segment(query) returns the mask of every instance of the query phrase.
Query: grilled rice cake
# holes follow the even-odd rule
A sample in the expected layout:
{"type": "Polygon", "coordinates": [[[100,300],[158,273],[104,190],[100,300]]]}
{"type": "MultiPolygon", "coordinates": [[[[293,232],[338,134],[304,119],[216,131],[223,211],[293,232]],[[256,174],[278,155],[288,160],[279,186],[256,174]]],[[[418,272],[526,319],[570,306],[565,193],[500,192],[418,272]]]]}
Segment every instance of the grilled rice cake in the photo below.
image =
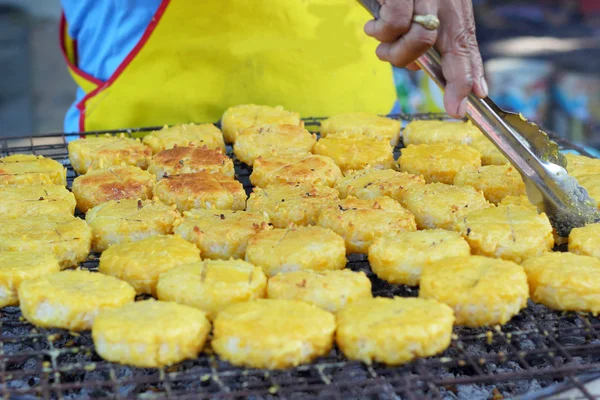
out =
{"type": "Polygon", "coordinates": [[[497,204],[501,202],[506,196],[519,196],[526,195],[525,185],[520,174],[515,168],[510,165],[490,165],[477,168],[465,168],[457,172],[454,179],[454,184],[460,186],[472,186],[476,189],[482,191],[487,200],[492,203],[497,204]]]}
{"type": "Polygon", "coordinates": [[[599,209],[600,207],[600,173],[595,175],[584,175],[577,177],[577,182],[584,188],[585,188],[589,195],[596,203],[599,209]]]}
{"type": "Polygon", "coordinates": [[[458,145],[446,143],[432,144],[410,145],[402,150],[398,162],[401,171],[423,176],[427,183],[438,182],[449,184],[453,184],[455,175],[460,171],[467,168],[476,168],[481,166],[481,159],[478,151],[466,145],[458,145]]]}
{"type": "Polygon", "coordinates": [[[116,136],[107,134],[97,137],[93,136],[89,136],[72,141],[68,145],[69,159],[74,170],[79,174],[87,173],[91,169],[98,169],[107,168],[113,166],[119,166],[130,165],[145,169],[147,166],[152,154],[152,150],[148,147],[142,144],[140,140],[127,137],[123,134],[116,136]]]}
{"type": "Polygon", "coordinates": [[[38,185],[59,185],[66,186],[66,168],[56,161],[42,156],[23,154],[15,154],[0,159],[0,186],[7,185],[23,185],[27,186],[38,185]]]}
{"type": "Polygon", "coordinates": [[[308,184],[281,184],[283,185],[271,186],[264,189],[258,188],[254,188],[247,202],[247,211],[265,213],[269,215],[270,220],[274,227],[279,228],[286,228],[289,224],[302,225],[312,225],[316,224],[318,216],[321,210],[339,199],[337,190],[328,187],[308,184]]]}
{"type": "Polygon", "coordinates": [[[290,272],[276,275],[269,279],[267,287],[267,297],[277,299],[298,300],[313,304],[330,312],[336,313],[347,305],[366,299],[372,298],[371,289],[371,282],[363,271],[358,272],[347,270],[329,270],[317,271],[307,270],[290,272]]]}
{"type": "Polygon", "coordinates": [[[451,342],[453,324],[455,319],[451,308],[435,301],[415,298],[389,298],[378,297],[351,304],[342,309],[336,316],[338,328],[336,335],[336,341],[338,346],[349,359],[361,361],[369,365],[375,362],[380,362],[390,365],[397,365],[409,362],[418,357],[426,357],[438,354],[448,348],[451,342]]]}
{"type": "Polygon", "coordinates": [[[352,113],[335,115],[322,121],[320,127],[320,131],[321,137],[326,137],[328,134],[344,132],[351,133],[356,133],[389,141],[391,146],[396,146],[399,142],[401,123],[400,121],[384,117],[369,113],[361,112],[356,113],[352,113]]]}
{"type": "Polygon", "coordinates": [[[235,365],[257,368],[278,369],[293,367],[310,361],[329,352],[332,346],[336,327],[335,318],[332,314],[313,305],[304,302],[291,300],[260,299],[255,301],[235,304],[218,314],[214,322],[212,348],[221,358],[235,365]]]}
{"type": "Polygon", "coordinates": [[[424,185],[417,185],[410,187],[406,192],[402,204],[406,208],[415,216],[418,229],[430,229],[439,228],[453,230],[454,223],[466,215],[469,211],[484,209],[494,206],[486,200],[483,193],[469,186],[458,187],[441,183],[432,183],[424,185]]]}
{"type": "Polygon", "coordinates": [[[86,270],[69,270],[42,276],[22,282],[18,290],[21,311],[24,317],[34,325],[45,328],[59,328],[77,331],[91,329],[94,319],[102,310],[121,307],[126,304],[134,301],[135,291],[129,284],[116,278],[86,270]]]}
{"type": "Polygon", "coordinates": [[[556,310],[590,312],[596,315],[600,312],[600,260],[594,257],[562,252],[549,252],[540,256],[527,259],[522,265],[527,273],[531,297],[534,302],[539,303],[556,310]]]}
{"type": "Polygon", "coordinates": [[[600,175],[600,159],[593,158],[581,155],[573,154],[565,154],[567,162],[567,170],[570,176],[577,178],[587,175],[600,175]]]}
{"type": "Polygon", "coordinates": [[[243,130],[238,136],[234,145],[233,150],[238,159],[248,165],[252,166],[255,160],[260,157],[267,157],[275,155],[281,155],[303,153],[311,152],[316,142],[316,135],[312,134],[302,126],[295,125],[273,124],[267,125],[256,125],[243,130]]]}
{"type": "Polygon", "coordinates": [[[338,190],[341,198],[352,196],[362,199],[368,200],[383,196],[390,197],[397,201],[401,201],[403,199],[406,189],[414,185],[423,185],[425,181],[422,176],[396,171],[389,169],[384,170],[367,168],[362,170],[348,172],[345,177],[341,178],[335,183],[334,188],[338,190]]]}
{"type": "Polygon", "coordinates": [[[462,122],[431,120],[416,120],[410,122],[404,129],[402,133],[404,145],[407,146],[411,144],[415,145],[424,144],[444,143],[459,144],[470,144],[474,141],[482,136],[482,132],[470,122],[462,122]]]}
{"type": "Polygon", "coordinates": [[[393,149],[387,140],[371,137],[356,133],[334,133],[322,138],[315,144],[313,152],[316,154],[332,158],[339,167],[343,173],[353,170],[358,170],[370,167],[376,169],[386,169],[394,167],[393,149]]]}
{"type": "Polygon", "coordinates": [[[590,224],[583,227],[572,229],[568,238],[568,250],[572,253],[600,258],[600,224],[596,223],[594,224],[590,224]]]}
{"type": "Polygon", "coordinates": [[[466,257],[447,258],[428,265],[423,269],[420,281],[419,294],[421,298],[433,299],[446,304],[454,309],[457,324],[472,327],[480,327],[506,323],[522,309],[526,307],[529,294],[527,277],[523,268],[514,262],[478,256],[464,256],[466,257]]]}
{"type": "Polygon", "coordinates": [[[533,210],[537,211],[537,207],[531,203],[527,195],[523,195],[519,196],[508,196],[503,199],[497,206],[505,206],[512,205],[524,207],[533,210]]]}
{"type": "Polygon", "coordinates": [[[43,215],[3,219],[0,225],[0,251],[41,252],[54,255],[58,260],[62,269],[76,266],[87,258],[90,251],[90,246],[92,239],[92,233],[90,228],[82,219],[66,214],[47,214],[43,215]]]}
{"type": "Polygon", "coordinates": [[[267,279],[261,268],[255,266],[242,260],[205,260],[205,261],[182,265],[161,274],[157,287],[157,296],[161,300],[179,303],[200,309],[212,320],[222,311],[232,304],[249,301],[264,297],[267,283],[267,279]]]}
{"type": "Polygon", "coordinates": [[[126,199],[117,201],[113,200],[102,204],[90,209],[86,215],[86,221],[92,229],[93,234],[92,247],[93,251],[100,252],[105,250],[110,246],[114,244],[133,242],[152,236],[163,234],[172,234],[175,222],[182,218],[175,208],[152,200],[142,200],[126,199]]]}
{"type": "Polygon", "coordinates": [[[224,210],[193,210],[184,213],[184,217],[175,227],[174,232],[197,246],[200,250],[203,258],[227,260],[231,258],[238,259],[244,259],[248,240],[259,232],[270,229],[269,218],[266,213],[224,210]]]}
{"type": "Polygon", "coordinates": [[[528,258],[539,255],[552,249],[554,245],[553,229],[547,216],[543,213],[539,214],[534,210],[518,206],[508,205],[472,211],[456,222],[455,228],[467,241],[471,247],[472,253],[489,257],[501,258],[519,263],[528,258]]]}
{"type": "Polygon", "coordinates": [[[508,159],[505,157],[495,145],[495,144],[485,137],[481,135],[481,137],[473,141],[470,145],[474,148],[479,151],[481,155],[482,165],[504,165],[509,163],[508,159]]]}
{"type": "Polygon", "coordinates": [[[90,208],[111,200],[132,199],[141,199],[143,200],[152,199],[153,193],[153,186],[155,182],[155,177],[150,173],[139,168],[131,166],[117,166],[104,169],[95,169],[77,177],[73,180],[72,190],[77,202],[77,209],[85,214],[90,208]]]}
{"type": "Polygon", "coordinates": [[[31,251],[11,252],[0,251],[0,308],[7,306],[15,306],[19,305],[18,292],[18,288],[23,281],[35,278],[60,271],[60,266],[56,258],[51,254],[31,251]]]}
{"type": "Polygon", "coordinates": [[[332,159],[322,156],[306,153],[302,154],[292,154],[280,156],[259,157],[255,160],[250,178],[251,183],[255,186],[262,187],[290,183],[309,183],[331,187],[342,175],[341,171],[332,159]]]}
{"type": "Polygon", "coordinates": [[[316,226],[305,226],[282,229],[264,230],[249,239],[245,257],[248,262],[261,267],[267,276],[273,276],[281,272],[288,272],[306,269],[317,270],[344,269],[346,265],[346,250],[343,239],[338,235],[329,229],[316,226]]]}
{"type": "Polygon", "coordinates": [[[168,176],[161,179],[155,186],[154,191],[154,195],[163,202],[167,204],[174,205],[182,212],[194,209],[221,209],[242,210],[245,208],[247,196],[242,184],[231,177],[221,174],[203,171],[194,173],[168,176]]]}
{"type": "Polygon", "coordinates": [[[200,250],[193,244],[186,241],[177,235],[158,235],[148,237],[135,242],[116,244],[105,250],[101,255],[99,263],[99,272],[115,277],[127,282],[135,289],[138,294],[151,294],[156,296],[156,287],[159,275],[180,265],[200,261],[200,250]]]}
{"type": "Polygon", "coordinates": [[[470,255],[471,251],[469,245],[459,233],[438,229],[399,233],[392,236],[377,238],[368,249],[368,258],[372,271],[381,279],[394,284],[403,284],[413,286],[418,285],[423,268],[432,263],[443,259],[470,255]]]}
{"type": "Polygon", "coordinates": [[[151,132],[142,139],[143,143],[152,149],[153,155],[162,151],[178,147],[184,147],[193,146],[200,147],[205,146],[211,149],[219,150],[225,153],[225,146],[222,133],[219,129],[212,124],[209,123],[205,124],[183,124],[171,126],[166,126],[159,130],[151,132]]]}
{"type": "Polygon", "coordinates": [[[105,360],[138,367],[153,368],[165,366],[177,363],[187,359],[195,358],[202,350],[211,327],[209,322],[201,311],[193,308],[178,304],[167,302],[148,300],[129,304],[118,309],[104,311],[96,318],[92,327],[92,335],[96,352],[105,360]]]}
{"type": "Polygon", "coordinates": [[[161,151],[153,156],[149,164],[148,171],[153,174],[159,179],[167,176],[205,171],[212,173],[218,173],[232,177],[234,176],[234,168],[233,161],[218,149],[213,149],[205,146],[201,147],[190,146],[188,147],[177,147],[161,151]]]}
{"type": "Polygon", "coordinates": [[[221,124],[224,137],[227,143],[234,143],[242,131],[255,125],[270,124],[282,124],[293,125],[303,127],[303,124],[298,113],[285,110],[282,106],[271,107],[263,105],[246,104],[228,108],[223,115],[221,120],[221,124]]]}
{"type": "Polygon", "coordinates": [[[348,197],[324,209],[320,214],[318,220],[318,225],[332,230],[345,239],[347,253],[360,253],[367,254],[369,246],[379,237],[407,231],[417,230],[414,216],[397,202],[389,197],[380,197],[370,200],[363,200],[352,197],[348,197]]]}
{"type": "Polygon", "coordinates": [[[0,218],[4,218],[34,216],[46,214],[62,214],[73,215],[76,203],[74,195],[61,185],[38,185],[36,186],[0,186],[0,218]]]}

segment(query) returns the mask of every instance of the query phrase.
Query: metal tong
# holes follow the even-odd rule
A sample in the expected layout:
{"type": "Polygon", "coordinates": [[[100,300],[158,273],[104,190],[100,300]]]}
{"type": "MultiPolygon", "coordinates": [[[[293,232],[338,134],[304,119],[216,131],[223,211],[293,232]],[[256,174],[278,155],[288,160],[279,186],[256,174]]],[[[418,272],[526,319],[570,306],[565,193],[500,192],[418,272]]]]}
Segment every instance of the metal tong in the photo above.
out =
{"type": "MultiPolygon", "coordinates": [[[[488,97],[481,99],[471,93],[468,98],[466,115],[496,146],[520,173],[524,180],[529,199],[541,212],[545,212],[559,236],[567,237],[572,229],[586,224],[600,221],[600,214],[595,201],[590,198],[586,190],[578,184],[577,180],[567,174],[566,168],[567,162],[556,143],[534,123],[530,122],[522,115],[505,111],[499,107],[488,97]]],[[[432,48],[417,60],[419,67],[443,90],[446,84],[441,67],[441,56],[432,48]]],[[[375,18],[379,18],[380,5],[377,0],[358,0],[375,18]]]]}

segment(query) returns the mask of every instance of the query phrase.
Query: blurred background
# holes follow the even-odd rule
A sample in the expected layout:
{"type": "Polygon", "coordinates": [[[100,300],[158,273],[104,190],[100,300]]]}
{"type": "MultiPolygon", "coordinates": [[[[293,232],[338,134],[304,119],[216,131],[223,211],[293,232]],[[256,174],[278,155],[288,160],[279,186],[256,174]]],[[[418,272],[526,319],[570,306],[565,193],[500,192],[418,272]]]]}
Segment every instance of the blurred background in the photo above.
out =
{"type": "MultiPolygon", "coordinates": [[[[505,108],[517,110],[563,137],[595,149],[600,149],[600,0],[474,0],[479,41],[484,60],[492,98],[505,108]]],[[[61,131],[65,112],[74,99],[75,87],[65,67],[58,41],[58,24],[60,16],[60,0],[0,0],[0,136],[8,136],[61,131]]],[[[442,111],[441,93],[420,73],[413,73],[403,70],[394,70],[401,112],[442,111]]]]}

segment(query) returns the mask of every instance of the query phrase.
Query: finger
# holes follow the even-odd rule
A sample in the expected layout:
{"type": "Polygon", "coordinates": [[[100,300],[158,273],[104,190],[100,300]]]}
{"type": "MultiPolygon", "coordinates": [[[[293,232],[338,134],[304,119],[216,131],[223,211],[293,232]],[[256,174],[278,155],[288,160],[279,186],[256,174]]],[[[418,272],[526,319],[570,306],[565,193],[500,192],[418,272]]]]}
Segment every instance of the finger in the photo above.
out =
{"type": "Polygon", "coordinates": [[[413,12],[413,0],[379,0],[382,5],[379,14],[379,19],[368,21],[365,27],[365,33],[370,36],[384,43],[392,42],[410,30],[413,12]]]}
{"type": "Polygon", "coordinates": [[[413,62],[413,63],[408,64],[406,67],[408,70],[415,71],[419,71],[421,68],[417,64],[413,62]]]}
{"type": "MultiPolygon", "coordinates": [[[[488,86],[485,77],[483,63],[475,32],[472,33],[474,34],[470,36],[470,46],[471,64],[472,74],[474,79],[473,84],[473,91],[478,97],[483,98],[488,97],[488,86]]],[[[474,16],[471,0],[463,1],[465,5],[466,18],[473,20],[474,16]]]]}
{"type": "MultiPolygon", "coordinates": [[[[380,59],[387,61],[398,67],[405,67],[412,63],[419,57],[435,44],[438,36],[437,30],[429,30],[418,24],[413,22],[408,32],[392,43],[381,43],[377,49],[376,53],[380,59]]],[[[438,12],[437,3],[432,0],[420,0],[415,3],[414,11],[415,15],[424,15],[431,14],[437,16],[438,12]]]]}

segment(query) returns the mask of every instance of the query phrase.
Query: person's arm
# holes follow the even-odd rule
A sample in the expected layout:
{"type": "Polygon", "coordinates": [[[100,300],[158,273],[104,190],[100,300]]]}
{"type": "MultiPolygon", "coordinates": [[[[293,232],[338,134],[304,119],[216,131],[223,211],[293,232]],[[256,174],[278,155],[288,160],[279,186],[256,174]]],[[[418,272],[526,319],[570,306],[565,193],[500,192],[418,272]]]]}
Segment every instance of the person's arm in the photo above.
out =
{"type": "Polygon", "coordinates": [[[378,57],[398,67],[417,68],[414,61],[433,46],[439,51],[442,57],[442,69],[447,82],[444,99],[446,111],[452,116],[461,117],[465,115],[467,95],[473,91],[479,97],[487,97],[488,89],[484,76],[483,65],[475,34],[475,25],[471,0],[378,0],[382,6],[379,19],[369,21],[365,26],[365,33],[381,42],[376,51],[378,57]],[[432,14],[439,18],[441,24],[437,30],[429,30],[418,24],[412,22],[413,16],[432,14]]]}

